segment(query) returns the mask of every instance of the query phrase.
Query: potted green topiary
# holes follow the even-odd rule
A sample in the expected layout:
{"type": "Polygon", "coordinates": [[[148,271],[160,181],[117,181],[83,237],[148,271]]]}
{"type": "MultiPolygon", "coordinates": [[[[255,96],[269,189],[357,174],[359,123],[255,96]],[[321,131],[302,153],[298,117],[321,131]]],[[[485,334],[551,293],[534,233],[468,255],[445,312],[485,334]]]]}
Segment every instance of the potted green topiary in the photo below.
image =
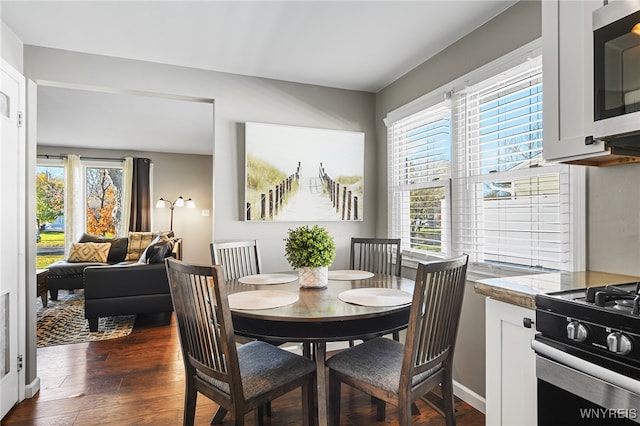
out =
{"type": "Polygon", "coordinates": [[[336,253],[335,244],[333,238],[326,229],[315,225],[312,228],[306,225],[293,229],[289,229],[287,238],[285,240],[285,252],[286,258],[293,268],[299,270],[299,282],[302,287],[319,288],[326,287],[328,283],[328,267],[334,260],[336,253]]]}

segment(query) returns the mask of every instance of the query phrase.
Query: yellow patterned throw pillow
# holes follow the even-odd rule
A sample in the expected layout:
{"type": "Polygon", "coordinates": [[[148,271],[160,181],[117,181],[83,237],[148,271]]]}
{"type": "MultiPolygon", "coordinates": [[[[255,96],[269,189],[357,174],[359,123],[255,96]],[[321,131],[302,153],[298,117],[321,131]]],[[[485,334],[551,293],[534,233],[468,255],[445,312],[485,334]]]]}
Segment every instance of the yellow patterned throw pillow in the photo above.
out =
{"type": "Polygon", "coordinates": [[[155,237],[152,232],[129,232],[128,245],[127,249],[127,253],[125,261],[138,261],[143,253],[147,247],[151,244],[155,237]]]}
{"type": "Polygon", "coordinates": [[[106,263],[111,244],[109,243],[101,243],[88,242],[84,243],[73,243],[67,261],[76,263],[83,262],[93,262],[106,263]]]}

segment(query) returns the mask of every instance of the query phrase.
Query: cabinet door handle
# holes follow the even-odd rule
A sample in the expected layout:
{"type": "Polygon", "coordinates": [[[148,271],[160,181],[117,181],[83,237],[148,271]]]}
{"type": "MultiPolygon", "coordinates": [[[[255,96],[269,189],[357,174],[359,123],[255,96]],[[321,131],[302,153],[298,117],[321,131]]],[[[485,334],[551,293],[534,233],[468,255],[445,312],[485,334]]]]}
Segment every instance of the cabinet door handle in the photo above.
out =
{"type": "Polygon", "coordinates": [[[534,323],[534,321],[530,318],[525,317],[524,319],[523,317],[523,326],[526,328],[532,328],[532,326],[534,323]]]}
{"type": "Polygon", "coordinates": [[[601,142],[601,140],[593,137],[594,136],[588,136],[586,137],[585,138],[585,145],[592,145],[597,144],[601,142]]]}

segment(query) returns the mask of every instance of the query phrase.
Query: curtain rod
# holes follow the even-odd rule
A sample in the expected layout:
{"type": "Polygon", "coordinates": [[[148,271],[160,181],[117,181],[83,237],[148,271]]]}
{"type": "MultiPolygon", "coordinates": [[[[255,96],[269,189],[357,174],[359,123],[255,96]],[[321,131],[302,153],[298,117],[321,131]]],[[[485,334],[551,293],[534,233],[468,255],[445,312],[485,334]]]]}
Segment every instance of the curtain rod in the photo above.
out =
{"type": "MultiPolygon", "coordinates": [[[[93,160],[114,161],[121,161],[125,159],[123,158],[114,158],[100,157],[80,156],[81,159],[93,160]]],[[[38,153],[37,158],[56,159],[64,159],[68,156],[64,155],[55,155],[43,154],[39,154],[38,153]]]]}

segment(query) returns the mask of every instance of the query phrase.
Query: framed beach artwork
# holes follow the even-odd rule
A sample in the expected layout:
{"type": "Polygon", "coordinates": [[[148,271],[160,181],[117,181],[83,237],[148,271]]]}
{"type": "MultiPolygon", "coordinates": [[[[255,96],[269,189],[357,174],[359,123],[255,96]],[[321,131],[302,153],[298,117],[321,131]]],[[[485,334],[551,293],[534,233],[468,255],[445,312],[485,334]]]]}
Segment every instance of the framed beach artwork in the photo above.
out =
{"type": "Polygon", "coordinates": [[[362,221],[364,214],[364,133],[358,132],[247,122],[245,126],[245,208],[244,217],[246,221],[284,221],[289,222],[312,221],[362,221]]]}

